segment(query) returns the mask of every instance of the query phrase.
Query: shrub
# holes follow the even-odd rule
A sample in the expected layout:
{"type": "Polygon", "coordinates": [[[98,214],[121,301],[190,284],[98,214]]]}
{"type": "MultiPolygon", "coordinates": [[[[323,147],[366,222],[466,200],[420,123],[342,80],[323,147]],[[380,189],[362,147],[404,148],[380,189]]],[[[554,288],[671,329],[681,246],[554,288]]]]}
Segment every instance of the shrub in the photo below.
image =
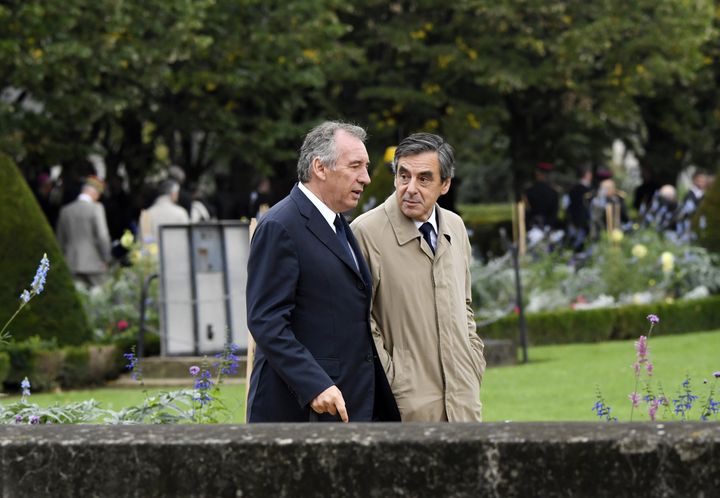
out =
{"type": "Polygon", "coordinates": [[[64,348],[65,355],[63,364],[59,376],[60,385],[64,388],[69,388],[91,384],[93,380],[90,371],[90,355],[88,346],[85,345],[81,346],[71,346],[64,348]]]}
{"type": "Polygon", "coordinates": [[[10,371],[11,366],[10,361],[10,356],[5,352],[0,352],[0,387],[3,383],[10,371]]]}
{"type": "Polygon", "coordinates": [[[19,301],[19,289],[26,288],[39,260],[43,253],[47,253],[51,264],[52,277],[47,281],[46,294],[41,301],[28,303],[26,310],[18,315],[9,331],[16,341],[35,335],[48,339],[56,337],[58,344],[80,344],[90,339],[90,333],[81,304],[77,297],[72,279],[54,235],[30,189],[15,165],[7,156],[0,154],[0,205],[13,208],[4,209],[0,222],[0,278],[0,321],[4,322],[16,311],[19,301]]]}
{"type": "Polygon", "coordinates": [[[59,368],[52,379],[48,379],[48,375],[52,375],[56,362],[56,357],[50,354],[58,350],[56,340],[44,340],[36,335],[24,341],[20,342],[13,341],[2,346],[3,350],[10,356],[10,370],[3,384],[11,389],[17,390],[22,380],[26,377],[33,379],[33,385],[40,390],[55,386],[55,381],[59,373],[59,368]],[[48,366],[41,366],[40,361],[49,361],[48,366]]]}
{"type": "MultiPolygon", "coordinates": [[[[637,338],[641,333],[637,328],[638,316],[654,314],[663,316],[663,322],[657,326],[657,333],[667,335],[709,330],[720,328],[720,295],[703,299],[643,305],[630,305],[614,308],[606,308],[587,310],[564,310],[553,312],[543,312],[527,314],[526,319],[529,343],[533,345],[591,342],[637,338]]],[[[478,328],[479,335],[484,338],[519,340],[518,316],[512,315],[478,328]]]]}
{"type": "Polygon", "coordinates": [[[698,240],[701,245],[711,251],[716,253],[720,253],[720,181],[714,181],[707,191],[703,200],[693,221],[693,228],[698,234],[698,240]],[[703,220],[702,224],[699,220],[703,220]]]}

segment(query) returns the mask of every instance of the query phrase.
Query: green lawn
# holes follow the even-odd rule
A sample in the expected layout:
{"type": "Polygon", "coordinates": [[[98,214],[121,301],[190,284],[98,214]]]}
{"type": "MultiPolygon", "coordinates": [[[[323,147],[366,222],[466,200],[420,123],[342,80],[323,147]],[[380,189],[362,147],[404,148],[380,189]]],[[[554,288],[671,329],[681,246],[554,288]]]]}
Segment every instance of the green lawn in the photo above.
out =
{"type": "MultiPolygon", "coordinates": [[[[635,359],[633,340],[606,343],[536,347],[529,350],[530,364],[492,368],[486,372],[482,393],[485,421],[530,421],[597,420],[591,409],[595,402],[596,385],[600,387],[607,402],[621,421],[629,419],[630,406],[627,396],[633,389],[634,379],[631,366],[635,359]]],[[[707,379],[720,385],[720,381],[712,381],[712,373],[720,370],[720,331],[662,337],[661,327],[658,334],[649,340],[651,358],[655,366],[654,383],[661,383],[667,395],[673,398],[686,375],[690,375],[694,394],[707,394],[707,387],[702,382],[707,379]]],[[[100,389],[31,395],[31,401],[44,405],[94,398],[106,408],[116,409],[141,402],[144,395],[141,389],[104,388],[100,389]]],[[[240,385],[225,385],[222,397],[234,417],[226,422],[234,423],[243,422],[244,387],[240,385]]],[[[637,410],[634,420],[647,420],[643,409],[639,417],[637,410]]],[[[18,398],[8,396],[1,402],[11,402],[18,398]]]]}

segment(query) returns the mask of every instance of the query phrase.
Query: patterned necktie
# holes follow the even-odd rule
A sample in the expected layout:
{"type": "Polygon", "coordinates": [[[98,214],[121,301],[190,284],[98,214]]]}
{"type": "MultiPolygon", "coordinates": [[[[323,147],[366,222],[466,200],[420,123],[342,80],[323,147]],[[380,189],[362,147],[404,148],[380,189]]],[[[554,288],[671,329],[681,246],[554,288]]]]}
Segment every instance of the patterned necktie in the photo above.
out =
{"type": "Polygon", "coordinates": [[[434,228],[429,222],[425,222],[424,224],[419,227],[420,232],[421,232],[423,237],[434,254],[435,252],[435,247],[432,242],[431,234],[434,232],[434,228]]]}
{"type": "Polygon", "coordinates": [[[334,225],[336,229],[336,234],[339,240],[341,245],[348,253],[351,259],[355,264],[357,269],[357,262],[348,241],[347,234],[345,229],[344,224],[340,217],[341,215],[339,214],[335,216],[334,225]]]}

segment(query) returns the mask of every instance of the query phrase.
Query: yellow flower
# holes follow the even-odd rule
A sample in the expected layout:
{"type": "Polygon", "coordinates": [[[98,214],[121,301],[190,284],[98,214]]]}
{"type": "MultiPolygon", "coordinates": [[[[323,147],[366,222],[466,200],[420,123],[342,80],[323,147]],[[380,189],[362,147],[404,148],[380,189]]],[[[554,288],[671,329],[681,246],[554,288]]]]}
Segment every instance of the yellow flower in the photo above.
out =
{"type": "Polygon", "coordinates": [[[672,271],[674,267],[674,255],[670,252],[666,251],[661,254],[661,258],[662,270],[664,273],[668,273],[672,271]]]}
{"type": "Polygon", "coordinates": [[[665,303],[670,304],[672,304],[674,302],[674,298],[670,296],[669,296],[665,298],[665,303]]]}
{"type": "Polygon", "coordinates": [[[125,249],[129,249],[132,245],[134,241],[134,237],[131,231],[126,229],[120,239],[121,246],[125,248],[125,249]]]}
{"type": "Polygon", "coordinates": [[[654,287],[656,285],[656,281],[654,279],[650,279],[648,282],[648,284],[650,287],[654,287]]]}
{"type": "Polygon", "coordinates": [[[640,244],[636,244],[632,249],[632,254],[635,258],[640,259],[644,258],[647,254],[648,250],[647,249],[644,245],[640,244]]]}
{"type": "Polygon", "coordinates": [[[622,241],[623,237],[623,235],[622,231],[618,229],[614,229],[611,233],[611,240],[616,243],[622,241]]]}

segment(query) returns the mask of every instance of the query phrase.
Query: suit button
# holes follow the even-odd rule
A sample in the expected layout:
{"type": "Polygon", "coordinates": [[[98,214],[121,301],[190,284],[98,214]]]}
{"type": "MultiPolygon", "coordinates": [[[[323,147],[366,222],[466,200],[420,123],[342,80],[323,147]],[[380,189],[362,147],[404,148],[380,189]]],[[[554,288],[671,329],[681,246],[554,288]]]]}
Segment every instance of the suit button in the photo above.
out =
{"type": "Polygon", "coordinates": [[[373,355],[371,354],[367,354],[365,358],[367,362],[373,363],[373,355]]]}
{"type": "Polygon", "coordinates": [[[360,290],[364,290],[365,288],[365,286],[363,282],[361,281],[357,281],[357,288],[360,290]]]}

